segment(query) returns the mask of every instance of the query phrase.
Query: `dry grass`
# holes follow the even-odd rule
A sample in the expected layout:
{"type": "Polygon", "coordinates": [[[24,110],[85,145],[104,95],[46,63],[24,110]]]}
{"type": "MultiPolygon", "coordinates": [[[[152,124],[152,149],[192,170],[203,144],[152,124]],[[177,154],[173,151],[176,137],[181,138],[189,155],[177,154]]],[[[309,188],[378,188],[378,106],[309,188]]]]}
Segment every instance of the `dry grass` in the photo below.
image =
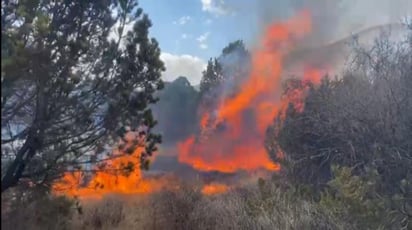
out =
{"type": "Polygon", "coordinates": [[[214,196],[202,196],[199,190],[184,188],[177,192],[166,191],[142,197],[129,197],[115,196],[107,197],[102,200],[84,202],[81,213],[77,212],[75,208],[61,198],[49,198],[36,201],[27,209],[17,208],[13,213],[13,218],[7,219],[8,225],[1,225],[6,229],[115,229],[138,229],[157,230],[166,229],[174,230],[197,229],[201,230],[224,229],[257,229],[261,230],[270,229],[350,229],[349,226],[339,223],[323,213],[310,202],[294,199],[286,194],[282,194],[277,188],[269,186],[263,190],[256,187],[252,187],[238,191],[232,191],[226,194],[214,196]]]}
{"type": "Polygon", "coordinates": [[[13,193],[2,194],[2,216],[1,223],[2,229],[24,230],[29,229],[35,230],[60,229],[64,230],[66,229],[70,229],[71,224],[73,201],[63,197],[50,197],[41,193],[40,194],[29,192],[24,193],[13,191],[13,193]]]}

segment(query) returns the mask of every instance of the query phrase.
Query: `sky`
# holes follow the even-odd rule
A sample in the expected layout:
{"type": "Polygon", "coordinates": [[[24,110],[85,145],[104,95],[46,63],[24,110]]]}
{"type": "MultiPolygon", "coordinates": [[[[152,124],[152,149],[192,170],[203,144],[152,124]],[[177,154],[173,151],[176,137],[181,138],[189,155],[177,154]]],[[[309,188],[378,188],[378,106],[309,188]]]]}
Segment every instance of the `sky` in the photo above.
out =
{"type": "MultiPolygon", "coordinates": [[[[337,37],[347,35],[352,32],[368,26],[400,20],[401,16],[412,15],[412,0],[139,0],[139,5],[152,21],[153,25],[150,31],[150,36],[158,40],[162,51],[161,58],[165,64],[167,70],[163,75],[164,80],[169,81],[173,80],[180,76],[186,76],[192,85],[198,85],[208,59],[219,56],[223,48],[229,43],[239,39],[243,40],[247,47],[253,46],[260,33],[268,23],[286,18],[302,8],[309,8],[315,17],[314,23],[318,27],[316,32],[326,38],[332,39],[333,36],[324,36],[333,34],[337,37]]],[[[316,39],[320,39],[319,35],[316,39]]]]}
{"type": "Polygon", "coordinates": [[[188,77],[189,81],[194,85],[199,84],[202,70],[206,67],[208,58],[216,57],[220,54],[222,49],[229,43],[239,39],[245,40],[243,41],[250,43],[253,38],[250,34],[255,34],[256,17],[252,14],[242,15],[238,13],[240,7],[254,6],[247,0],[228,0],[224,1],[218,0],[140,0],[139,4],[152,20],[153,26],[150,31],[150,35],[159,41],[162,52],[161,58],[165,63],[167,69],[164,75],[164,80],[172,80],[176,78],[180,75],[188,77]]]}

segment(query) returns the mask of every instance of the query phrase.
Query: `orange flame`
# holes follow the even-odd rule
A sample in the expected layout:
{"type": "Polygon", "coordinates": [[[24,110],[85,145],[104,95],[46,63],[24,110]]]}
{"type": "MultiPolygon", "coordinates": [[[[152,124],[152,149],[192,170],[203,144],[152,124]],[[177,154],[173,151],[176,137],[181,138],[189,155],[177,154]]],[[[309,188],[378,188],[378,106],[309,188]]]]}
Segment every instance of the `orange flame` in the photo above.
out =
{"type": "Polygon", "coordinates": [[[90,180],[84,185],[86,179],[83,173],[79,171],[64,174],[63,178],[52,185],[52,191],[56,194],[64,194],[72,197],[91,198],[100,198],[106,195],[114,193],[119,194],[146,194],[161,190],[165,186],[169,184],[166,179],[144,179],[140,167],[140,157],[143,151],[142,147],[138,147],[131,155],[125,154],[115,151],[113,158],[105,162],[105,166],[101,169],[96,166],[96,172],[92,174],[90,180]],[[129,174],[124,172],[124,166],[129,164],[134,166],[130,168],[129,174]]]}
{"type": "MultiPolygon", "coordinates": [[[[264,147],[263,142],[266,129],[276,115],[283,114],[289,104],[292,103],[298,111],[303,111],[304,106],[303,101],[305,91],[301,89],[294,89],[288,92],[286,97],[280,98],[283,58],[296,46],[296,42],[301,39],[311,31],[311,18],[308,12],[303,12],[286,22],[269,26],[258,48],[252,53],[252,68],[247,80],[241,85],[237,94],[232,97],[223,98],[222,102],[217,108],[217,113],[202,113],[199,125],[202,131],[200,137],[191,136],[186,140],[178,144],[179,153],[178,157],[179,161],[191,165],[196,169],[202,171],[218,171],[227,173],[242,170],[251,171],[261,168],[272,171],[279,171],[281,166],[270,159],[264,147]]],[[[172,183],[168,179],[152,179],[144,178],[139,167],[142,149],[138,149],[132,154],[114,158],[107,162],[107,168],[117,170],[130,163],[134,165],[127,176],[120,172],[105,170],[97,170],[83,187],[85,176],[79,172],[67,173],[51,187],[54,194],[63,194],[85,198],[100,198],[110,193],[129,194],[146,194],[161,190],[172,183]]],[[[209,195],[226,192],[230,187],[223,184],[212,183],[204,186],[202,190],[202,194],[209,195]]],[[[320,82],[321,74],[317,69],[309,68],[304,71],[304,81],[310,81],[316,84],[320,82]]],[[[279,151],[278,156],[283,157],[283,153],[279,151]]],[[[115,157],[122,154],[114,152],[115,157]]]]}
{"type": "Polygon", "coordinates": [[[206,129],[208,124],[209,119],[209,115],[208,113],[204,113],[206,114],[203,114],[202,118],[201,116],[200,125],[201,129],[206,129]]]}
{"type": "Polygon", "coordinates": [[[207,195],[214,195],[224,193],[228,191],[229,189],[228,185],[216,183],[210,183],[212,184],[208,184],[204,186],[203,185],[202,191],[201,189],[202,194],[207,195]]]}
{"type": "MultiPolygon", "coordinates": [[[[285,111],[289,103],[293,103],[299,112],[303,110],[303,100],[299,101],[297,98],[304,98],[304,91],[294,92],[295,97],[280,99],[282,67],[284,58],[296,45],[297,40],[301,39],[311,31],[311,18],[309,12],[303,11],[295,17],[286,22],[274,24],[268,27],[259,47],[252,54],[252,65],[250,74],[246,81],[241,85],[237,94],[229,98],[224,98],[223,102],[217,109],[217,116],[213,117],[203,113],[200,125],[203,136],[208,124],[213,128],[214,132],[206,137],[199,137],[207,140],[205,141],[193,136],[178,144],[179,154],[179,161],[190,165],[198,170],[207,171],[234,172],[240,170],[255,170],[261,168],[273,171],[279,171],[280,165],[271,161],[263,145],[264,136],[267,127],[280,112],[285,111]]],[[[310,68],[305,73],[305,80],[312,80],[316,83],[320,82],[320,72],[310,68]]]]}

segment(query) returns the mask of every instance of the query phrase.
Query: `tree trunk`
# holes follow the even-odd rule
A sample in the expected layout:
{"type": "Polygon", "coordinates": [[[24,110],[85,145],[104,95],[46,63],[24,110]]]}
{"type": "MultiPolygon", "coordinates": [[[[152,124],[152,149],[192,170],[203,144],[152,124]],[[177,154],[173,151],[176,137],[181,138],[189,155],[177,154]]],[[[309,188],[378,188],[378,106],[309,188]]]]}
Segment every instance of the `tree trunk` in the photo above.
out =
{"type": "Polygon", "coordinates": [[[35,152],[35,148],[33,148],[33,143],[32,138],[28,137],[26,141],[21,148],[17,154],[16,158],[13,160],[12,164],[8,167],[4,177],[2,178],[1,185],[1,191],[2,193],[12,186],[16,185],[22,174],[25,168],[26,163],[27,159],[29,159],[33,156],[35,152]]]}

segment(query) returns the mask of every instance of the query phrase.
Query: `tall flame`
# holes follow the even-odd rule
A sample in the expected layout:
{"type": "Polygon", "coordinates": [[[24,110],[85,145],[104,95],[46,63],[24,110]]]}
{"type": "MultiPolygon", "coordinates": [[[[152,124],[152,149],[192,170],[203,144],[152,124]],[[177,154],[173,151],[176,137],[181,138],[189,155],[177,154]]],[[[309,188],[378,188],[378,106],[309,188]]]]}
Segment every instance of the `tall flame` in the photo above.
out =
{"type": "MultiPolygon", "coordinates": [[[[289,97],[280,99],[283,58],[296,46],[296,42],[302,39],[310,32],[312,27],[310,13],[303,11],[288,21],[281,23],[276,23],[268,27],[261,41],[260,45],[252,54],[252,65],[249,77],[240,87],[239,91],[235,96],[224,99],[217,109],[217,115],[213,117],[207,113],[202,115],[201,123],[202,135],[207,137],[198,137],[193,136],[178,144],[179,154],[179,161],[190,165],[198,170],[207,171],[234,172],[240,170],[253,170],[261,168],[273,171],[280,170],[280,165],[271,161],[264,147],[263,142],[266,129],[276,115],[285,110],[291,101],[299,110],[303,110],[303,104],[294,103],[289,97]],[[210,128],[212,133],[206,131],[208,123],[210,128]]],[[[310,68],[305,71],[305,80],[313,80],[317,84],[320,80],[320,73],[315,69],[310,68]]],[[[297,97],[303,98],[303,92],[295,92],[297,97]]]]}
{"type": "MultiPolygon", "coordinates": [[[[216,112],[207,111],[201,114],[200,124],[201,136],[192,136],[178,144],[179,155],[177,160],[190,165],[199,171],[218,171],[226,173],[235,172],[239,170],[251,171],[263,168],[272,171],[280,170],[280,165],[270,159],[264,147],[263,142],[266,129],[276,115],[283,115],[289,103],[293,104],[297,111],[303,111],[304,107],[303,99],[305,95],[305,88],[292,89],[287,93],[287,97],[281,97],[281,77],[284,57],[296,46],[298,41],[305,37],[311,30],[311,18],[309,12],[304,11],[288,21],[274,24],[268,27],[257,49],[252,53],[251,68],[248,78],[241,84],[237,94],[223,99],[221,104],[217,106],[216,112]]],[[[61,180],[52,185],[53,193],[72,196],[100,198],[110,193],[131,194],[145,194],[160,190],[166,186],[170,188],[177,188],[167,179],[150,179],[144,178],[139,167],[142,149],[138,148],[132,154],[127,155],[116,152],[113,159],[108,160],[104,170],[97,168],[87,181],[83,174],[79,172],[66,173],[61,180]],[[135,165],[129,169],[128,175],[115,170],[121,168],[126,165],[135,165]]],[[[203,186],[202,194],[211,195],[226,192],[229,188],[226,184],[213,183],[203,186]]],[[[320,71],[315,68],[306,68],[304,72],[304,82],[319,83],[322,75],[320,71]]],[[[279,157],[283,156],[283,152],[278,152],[279,157]]]]}

